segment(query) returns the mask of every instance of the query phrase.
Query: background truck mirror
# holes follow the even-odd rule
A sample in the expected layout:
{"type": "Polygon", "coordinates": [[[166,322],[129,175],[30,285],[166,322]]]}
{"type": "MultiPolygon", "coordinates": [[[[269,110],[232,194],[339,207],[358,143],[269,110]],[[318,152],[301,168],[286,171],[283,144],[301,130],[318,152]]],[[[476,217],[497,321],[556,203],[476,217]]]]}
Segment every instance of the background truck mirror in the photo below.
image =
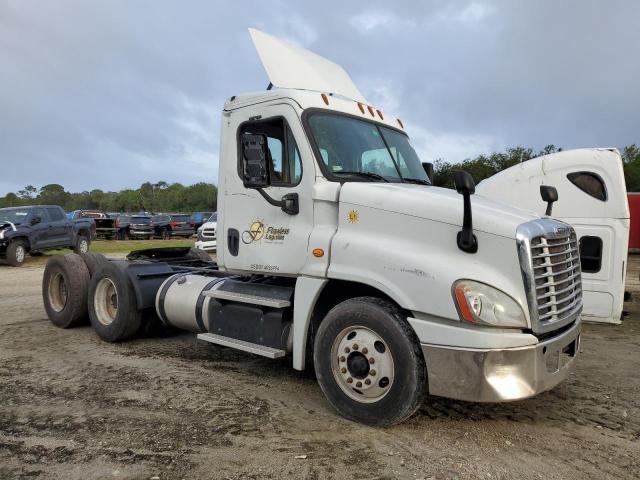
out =
{"type": "Polygon", "coordinates": [[[257,189],[268,187],[270,184],[270,169],[268,163],[270,159],[266,135],[262,134],[243,133],[241,137],[241,141],[243,168],[243,183],[246,188],[257,189]]]}

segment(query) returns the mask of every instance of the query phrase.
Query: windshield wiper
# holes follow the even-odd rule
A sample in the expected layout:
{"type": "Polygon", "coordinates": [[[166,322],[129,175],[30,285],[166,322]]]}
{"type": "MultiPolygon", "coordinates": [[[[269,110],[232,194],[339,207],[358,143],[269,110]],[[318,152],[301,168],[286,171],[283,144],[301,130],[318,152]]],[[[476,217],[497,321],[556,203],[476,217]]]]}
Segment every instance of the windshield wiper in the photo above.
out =
{"type": "Polygon", "coordinates": [[[403,181],[409,183],[419,184],[423,185],[427,185],[431,186],[432,184],[428,181],[422,179],[412,178],[403,177],[403,181]]]}
{"type": "Polygon", "coordinates": [[[350,171],[341,171],[339,172],[332,172],[335,174],[343,174],[358,175],[373,179],[380,180],[385,182],[389,182],[390,181],[381,175],[372,172],[350,171]]]}

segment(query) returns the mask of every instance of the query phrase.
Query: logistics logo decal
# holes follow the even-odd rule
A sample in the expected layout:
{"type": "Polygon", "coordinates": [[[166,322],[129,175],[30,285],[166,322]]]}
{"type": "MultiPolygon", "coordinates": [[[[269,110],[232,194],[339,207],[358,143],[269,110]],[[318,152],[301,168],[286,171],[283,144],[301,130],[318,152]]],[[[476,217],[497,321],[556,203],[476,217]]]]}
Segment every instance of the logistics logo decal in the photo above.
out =
{"type": "Polygon", "coordinates": [[[348,213],[347,218],[348,216],[348,221],[353,224],[359,221],[359,214],[357,210],[350,210],[348,213]]]}
{"type": "Polygon", "coordinates": [[[242,234],[242,239],[245,244],[249,244],[261,240],[264,235],[265,227],[263,221],[257,220],[250,225],[249,230],[244,231],[242,234]]]}
{"type": "Polygon", "coordinates": [[[267,243],[282,243],[287,235],[291,232],[288,227],[267,227],[262,220],[254,220],[247,231],[246,229],[242,234],[242,240],[244,244],[249,244],[263,240],[267,243]]]}

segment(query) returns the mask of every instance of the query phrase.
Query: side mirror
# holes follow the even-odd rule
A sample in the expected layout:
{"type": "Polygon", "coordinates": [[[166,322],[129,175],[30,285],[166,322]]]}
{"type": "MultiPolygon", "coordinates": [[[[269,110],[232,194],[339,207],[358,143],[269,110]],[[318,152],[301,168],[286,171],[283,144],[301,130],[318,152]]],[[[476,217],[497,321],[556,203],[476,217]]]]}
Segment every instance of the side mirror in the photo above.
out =
{"type": "Polygon", "coordinates": [[[454,172],[454,182],[457,192],[463,196],[464,207],[463,216],[463,225],[462,229],[457,236],[457,242],[459,249],[468,253],[476,253],[478,249],[477,237],[473,234],[472,219],[472,212],[471,208],[470,195],[475,193],[475,183],[471,175],[464,171],[454,172]]]}
{"type": "Polygon", "coordinates": [[[39,223],[41,223],[42,220],[40,216],[35,216],[30,220],[31,225],[35,225],[39,223]]]}
{"type": "Polygon", "coordinates": [[[545,214],[547,216],[551,216],[553,203],[558,200],[558,195],[556,187],[545,185],[540,185],[540,193],[542,198],[544,202],[547,202],[547,206],[545,214]]]}
{"type": "Polygon", "coordinates": [[[257,189],[268,187],[270,184],[269,154],[266,135],[262,134],[257,134],[243,133],[241,139],[241,143],[243,166],[243,183],[246,188],[257,189]]]}
{"type": "Polygon", "coordinates": [[[434,167],[433,163],[427,162],[422,162],[422,165],[425,172],[429,180],[433,185],[434,182],[434,167]]]}

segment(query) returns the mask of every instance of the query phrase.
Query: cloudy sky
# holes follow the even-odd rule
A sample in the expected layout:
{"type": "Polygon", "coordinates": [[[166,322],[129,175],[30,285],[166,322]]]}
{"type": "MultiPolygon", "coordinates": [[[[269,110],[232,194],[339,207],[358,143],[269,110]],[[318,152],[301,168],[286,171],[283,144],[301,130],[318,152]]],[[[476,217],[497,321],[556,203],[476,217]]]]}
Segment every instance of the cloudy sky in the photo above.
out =
{"type": "Polygon", "coordinates": [[[70,191],[135,187],[146,180],[190,183],[217,180],[219,113],[227,96],[266,88],[268,81],[248,36],[247,27],[257,28],[310,49],[343,65],[372,104],[403,119],[423,160],[443,159],[454,161],[520,144],[537,148],[551,143],[566,148],[586,146],[622,146],[640,141],[640,2],[631,0],[515,1],[278,1],[0,0],[0,196],[29,184],[61,183],[70,191]]]}

